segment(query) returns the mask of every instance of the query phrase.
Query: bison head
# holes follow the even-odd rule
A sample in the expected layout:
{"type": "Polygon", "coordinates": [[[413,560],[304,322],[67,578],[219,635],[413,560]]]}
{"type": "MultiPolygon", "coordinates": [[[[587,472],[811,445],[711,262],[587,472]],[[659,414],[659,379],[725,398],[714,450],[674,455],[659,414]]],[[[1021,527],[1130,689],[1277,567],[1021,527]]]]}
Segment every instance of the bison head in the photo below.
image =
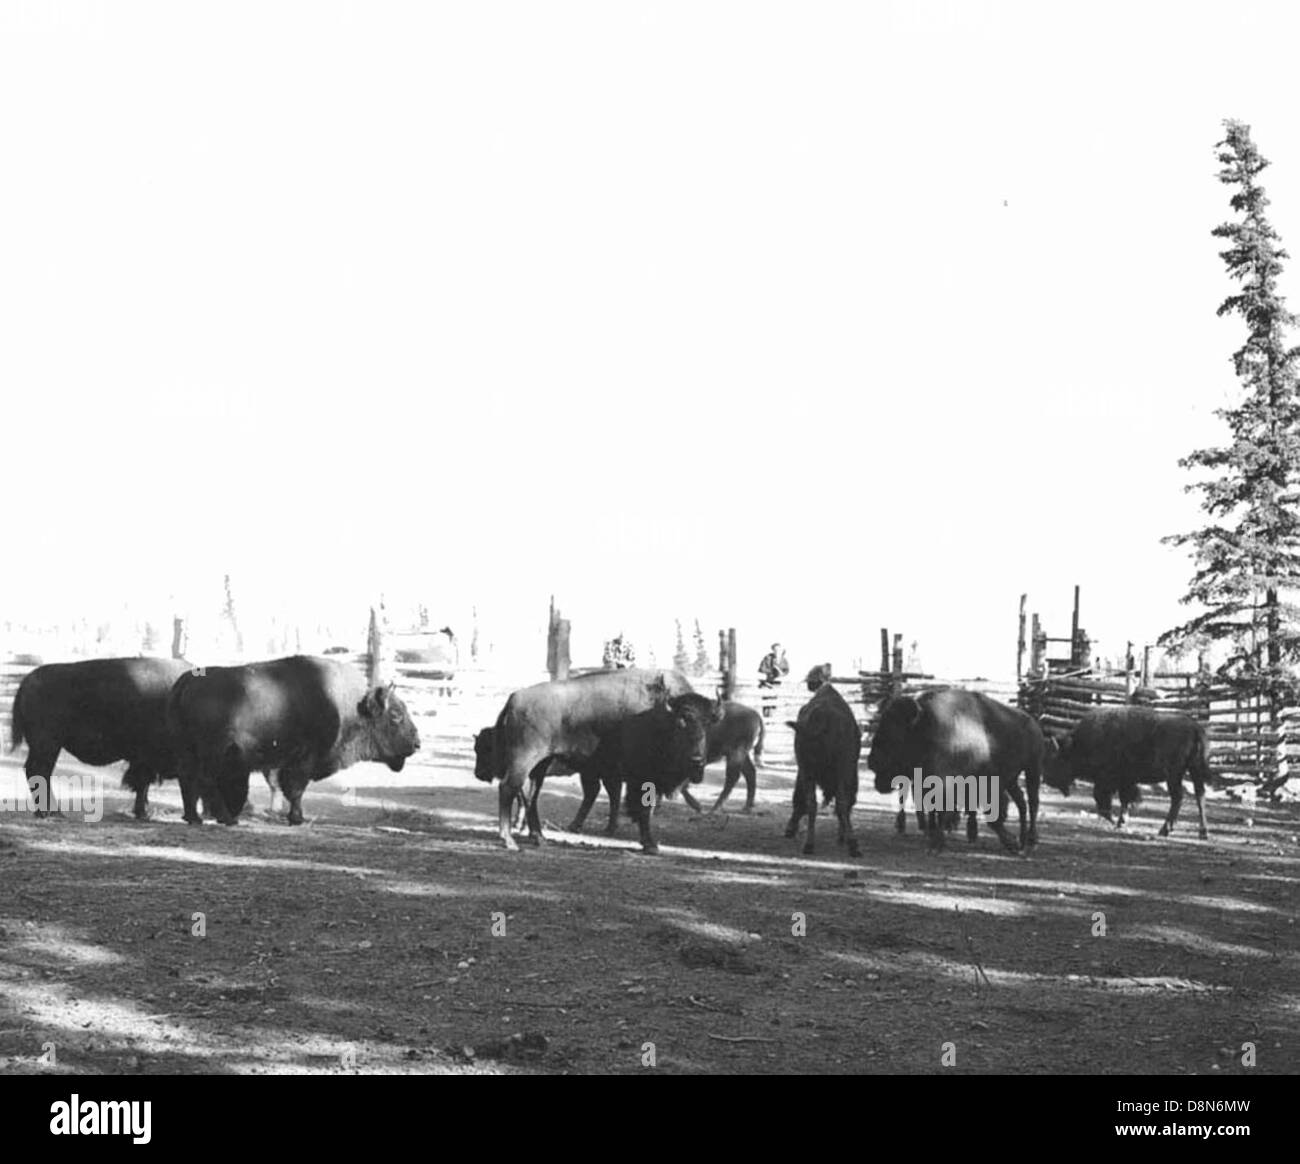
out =
{"type": "Polygon", "coordinates": [[[707,737],[709,729],[721,721],[725,713],[725,705],[722,699],[713,700],[699,694],[685,694],[670,699],[666,705],[652,714],[660,716],[660,728],[665,734],[667,769],[676,779],[676,785],[686,781],[697,783],[702,780],[707,757],[707,737]]]}
{"type": "Polygon", "coordinates": [[[867,764],[875,775],[875,786],[878,793],[889,793],[893,787],[893,782],[899,775],[911,779],[909,756],[912,750],[911,737],[920,717],[921,709],[916,699],[900,696],[888,700],[882,710],[880,721],[873,736],[867,764]]]}
{"type": "Polygon", "coordinates": [[[386,687],[381,686],[370,690],[360,702],[357,709],[367,741],[371,758],[384,762],[395,772],[401,771],[407,758],[420,748],[418,732],[403,702],[394,692],[394,683],[386,687]]]}
{"type": "Polygon", "coordinates": [[[1045,744],[1043,782],[1048,786],[1068,796],[1073,783],[1072,737],[1067,735],[1058,740],[1048,737],[1045,744]]]}
{"type": "Polygon", "coordinates": [[[489,725],[474,736],[475,760],[474,776],[482,782],[491,782],[494,778],[494,756],[495,728],[489,725]]]}
{"type": "Polygon", "coordinates": [[[808,673],[805,679],[807,689],[811,692],[815,692],[823,685],[830,680],[832,673],[832,665],[828,662],[814,666],[808,673]]]}

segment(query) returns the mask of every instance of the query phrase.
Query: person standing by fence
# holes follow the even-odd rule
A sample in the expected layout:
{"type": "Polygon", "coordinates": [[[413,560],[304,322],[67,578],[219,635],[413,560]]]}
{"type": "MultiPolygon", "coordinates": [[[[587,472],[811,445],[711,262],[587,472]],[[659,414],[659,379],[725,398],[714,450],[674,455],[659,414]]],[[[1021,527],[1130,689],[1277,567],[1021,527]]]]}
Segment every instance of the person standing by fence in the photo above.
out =
{"type": "Polygon", "coordinates": [[[775,642],[768,653],[763,657],[758,669],[762,677],[759,683],[759,688],[772,688],[778,686],[789,672],[789,666],[784,649],[779,642],[775,642]]]}
{"type": "Polygon", "coordinates": [[[621,632],[614,639],[606,642],[603,654],[603,666],[608,669],[619,669],[630,668],[635,665],[635,652],[631,643],[626,640],[621,632]]]}

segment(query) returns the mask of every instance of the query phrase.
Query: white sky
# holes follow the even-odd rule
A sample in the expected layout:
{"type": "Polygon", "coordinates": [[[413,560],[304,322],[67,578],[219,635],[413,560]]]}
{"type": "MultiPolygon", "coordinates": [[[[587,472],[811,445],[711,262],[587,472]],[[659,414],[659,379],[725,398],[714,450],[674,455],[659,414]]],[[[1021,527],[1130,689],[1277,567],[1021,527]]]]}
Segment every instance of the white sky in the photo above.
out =
{"type": "MultiPolygon", "coordinates": [[[[464,635],[476,602],[484,640],[541,662],[549,594],[573,621],[575,661],[597,661],[600,642],[620,629],[667,661],[675,619],[738,627],[745,669],[778,637],[796,665],[877,657],[880,626],[903,631],[939,673],[1005,675],[1013,669],[1018,596],[1025,590],[1053,633],[1067,633],[1073,583],[1083,584],[1083,623],[1108,653],[1179,621],[1190,561],[1158,540],[1198,521],[1177,458],[1223,434],[1211,411],[1236,399],[1230,359],[1243,327],[1213,314],[1231,288],[1209,230],[1231,214],[1212,151],[1226,116],[1246,120],[1271,167],[1263,178],[1282,239],[1300,249],[1300,148],[1294,64],[1300,9],[1277,4],[506,3],[0,3],[0,385],[7,491],[0,619],[42,621],[216,610],[226,570],[247,610],[363,624],[372,595],[427,606],[464,635]]],[[[1296,259],[1282,285],[1299,308],[1296,259]]]]}

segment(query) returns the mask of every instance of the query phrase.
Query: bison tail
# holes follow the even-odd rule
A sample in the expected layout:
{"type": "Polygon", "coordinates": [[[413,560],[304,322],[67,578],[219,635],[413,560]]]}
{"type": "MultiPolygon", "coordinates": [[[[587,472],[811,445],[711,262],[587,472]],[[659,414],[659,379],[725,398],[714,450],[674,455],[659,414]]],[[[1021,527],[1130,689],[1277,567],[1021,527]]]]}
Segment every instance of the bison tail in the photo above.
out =
{"type": "Polygon", "coordinates": [[[758,724],[758,730],[755,743],[752,752],[753,763],[757,766],[763,766],[763,760],[762,758],[765,735],[765,726],[763,721],[760,717],[758,724]]]}
{"type": "Polygon", "coordinates": [[[9,751],[14,751],[23,742],[25,735],[25,727],[21,710],[21,687],[13,702],[11,716],[11,725],[9,751]]]}
{"type": "Polygon", "coordinates": [[[1203,787],[1212,785],[1213,776],[1208,763],[1206,735],[1204,731],[1196,731],[1192,752],[1188,764],[1188,770],[1196,786],[1203,787]]]}

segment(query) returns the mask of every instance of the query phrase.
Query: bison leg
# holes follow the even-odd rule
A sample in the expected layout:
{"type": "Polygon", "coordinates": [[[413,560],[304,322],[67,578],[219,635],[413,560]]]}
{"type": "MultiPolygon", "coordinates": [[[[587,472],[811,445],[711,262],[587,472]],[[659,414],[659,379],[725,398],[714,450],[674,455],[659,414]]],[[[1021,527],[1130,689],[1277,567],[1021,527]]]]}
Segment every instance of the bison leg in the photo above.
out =
{"type": "Polygon", "coordinates": [[[508,777],[503,779],[499,787],[499,833],[505,848],[511,851],[517,851],[518,847],[511,833],[512,812],[517,796],[521,794],[519,789],[512,785],[508,777]]]}
{"type": "MultiPolygon", "coordinates": [[[[797,776],[793,794],[792,815],[784,833],[786,839],[792,839],[797,836],[799,825],[806,810],[802,785],[802,776],[797,776]]],[[[815,806],[815,793],[814,795],[814,808],[815,806]]]]}
{"type": "Polygon", "coordinates": [[[1128,814],[1132,803],[1125,794],[1124,790],[1120,790],[1120,805],[1118,817],[1115,824],[1118,829],[1124,829],[1126,822],[1126,818],[1128,814]]]}
{"type": "Polygon", "coordinates": [[[973,843],[977,842],[978,832],[978,821],[975,812],[971,811],[967,813],[966,828],[966,833],[968,842],[973,843]]]}
{"type": "Polygon", "coordinates": [[[929,850],[934,851],[942,850],[946,844],[945,814],[938,811],[930,811],[924,814],[926,823],[921,831],[929,836],[929,850]]]}
{"type": "MultiPolygon", "coordinates": [[[[1026,848],[1028,836],[1028,823],[1025,797],[1017,779],[1016,783],[1012,783],[1007,791],[1017,808],[1019,819],[1019,843],[1011,851],[1021,851],[1026,848]]],[[[1007,844],[1007,839],[1004,835],[1003,842],[1007,844]]],[[[1005,820],[1005,804],[1003,814],[1005,820]]]]}
{"type": "MultiPolygon", "coordinates": [[[[715,812],[722,806],[729,797],[741,774],[741,768],[732,757],[727,756],[724,783],[722,790],[709,812],[715,812]]],[[[753,780],[747,773],[746,777],[749,788],[749,801],[752,805],[753,793],[753,780]]]]}
{"type": "Polygon", "coordinates": [[[142,821],[148,819],[148,795],[149,787],[156,777],[154,771],[146,766],[134,762],[129,764],[122,781],[123,786],[135,793],[134,818],[142,821]]]}
{"type": "Polygon", "coordinates": [[[178,769],[178,777],[183,803],[183,818],[189,825],[201,825],[202,818],[198,808],[199,788],[202,782],[201,763],[196,756],[182,757],[178,769]]]}
{"type": "Polygon", "coordinates": [[[1029,812],[1029,824],[1026,842],[1030,848],[1038,844],[1037,823],[1037,818],[1039,807],[1040,775],[1031,770],[1026,773],[1027,796],[1029,812]]]}
{"type": "Polygon", "coordinates": [[[39,818],[49,815],[52,799],[52,776],[61,747],[33,746],[29,744],[29,752],[24,767],[31,800],[34,805],[34,815],[39,818]]]}
{"type": "Polygon", "coordinates": [[[698,814],[702,811],[700,804],[689,791],[687,787],[683,784],[681,791],[684,802],[694,811],[698,814]]]}
{"type": "Polygon", "coordinates": [[[283,767],[279,773],[280,792],[289,803],[288,820],[290,825],[301,825],[304,820],[301,803],[303,794],[309,781],[303,773],[283,767]]]}
{"type": "Polygon", "coordinates": [[[1169,780],[1168,784],[1170,799],[1170,808],[1165,822],[1160,831],[1159,836],[1167,836],[1172,832],[1179,814],[1183,797],[1182,781],[1180,777],[1174,777],[1169,780]]]}
{"type": "Polygon", "coordinates": [[[1112,824],[1116,824],[1112,809],[1113,791],[1105,790],[1098,794],[1094,794],[1098,815],[1112,824]]]}
{"type": "Polygon", "coordinates": [[[626,806],[628,813],[636,819],[643,852],[648,855],[658,855],[659,848],[653,834],[652,825],[652,816],[658,800],[657,789],[652,785],[645,786],[650,800],[649,804],[644,803],[642,797],[631,796],[632,786],[629,784],[629,794],[626,806]]]}
{"type": "MultiPolygon", "coordinates": [[[[803,850],[804,855],[810,855],[814,853],[815,843],[815,824],[817,813],[817,790],[811,779],[806,779],[804,793],[804,810],[808,823],[808,831],[803,850]]],[[[837,813],[840,812],[840,804],[837,799],[837,813]]],[[[798,780],[796,786],[796,797],[799,792],[798,780]]]]}
{"type": "MultiPolygon", "coordinates": [[[[1004,788],[1001,792],[999,800],[999,813],[996,819],[989,822],[989,826],[996,834],[1006,850],[1012,852],[1018,852],[1018,846],[1015,840],[1011,837],[1006,828],[1007,811],[1011,797],[1011,792],[1004,788]]],[[[1017,802],[1023,811],[1023,796],[1017,784],[1012,787],[1018,797],[1017,802]]]]}
{"type": "Polygon", "coordinates": [[[619,807],[623,792],[622,776],[618,775],[608,775],[602,776],[602,782],[606,791],[608,803],[608,818],[605,831],[606,835],[616,835],[619,823],[619,807]]]}
{"type": "Polygon", "coordinates": [[[1194,785],[1193,792],[1198,812],[1199,824],[1199,839],[1209,839],[1204,803],[1204,785],[1199,783],[1194,785]]]}
{"type": "Polygon", "coordinates": [[[538,774],[533,781],[531,794],[528,799],[525,816],[529,831],[528,841],[532,844],[538,846],[542,844],[544,839],[541,826],[538,805],[544,781],[544,777],[538,774]]]}
{"type": "Polygon", "coordinates": [[[583,793],[583,800],[577,813],[568,826],[568,832],[581,833],[587,817],[597,798],[601,784],[599,776],[594,773],[582,771],[580,777],[583,793]]]}
{"type": "Polygon", "coordinates": [[[860,849],[852,828],[851,818],[852,804],[848,796],[839,796],[836,802],[836,811],[839,822],[839,844],[847,844],[849,856],[855,859],[860,857],[860,849]]]}

